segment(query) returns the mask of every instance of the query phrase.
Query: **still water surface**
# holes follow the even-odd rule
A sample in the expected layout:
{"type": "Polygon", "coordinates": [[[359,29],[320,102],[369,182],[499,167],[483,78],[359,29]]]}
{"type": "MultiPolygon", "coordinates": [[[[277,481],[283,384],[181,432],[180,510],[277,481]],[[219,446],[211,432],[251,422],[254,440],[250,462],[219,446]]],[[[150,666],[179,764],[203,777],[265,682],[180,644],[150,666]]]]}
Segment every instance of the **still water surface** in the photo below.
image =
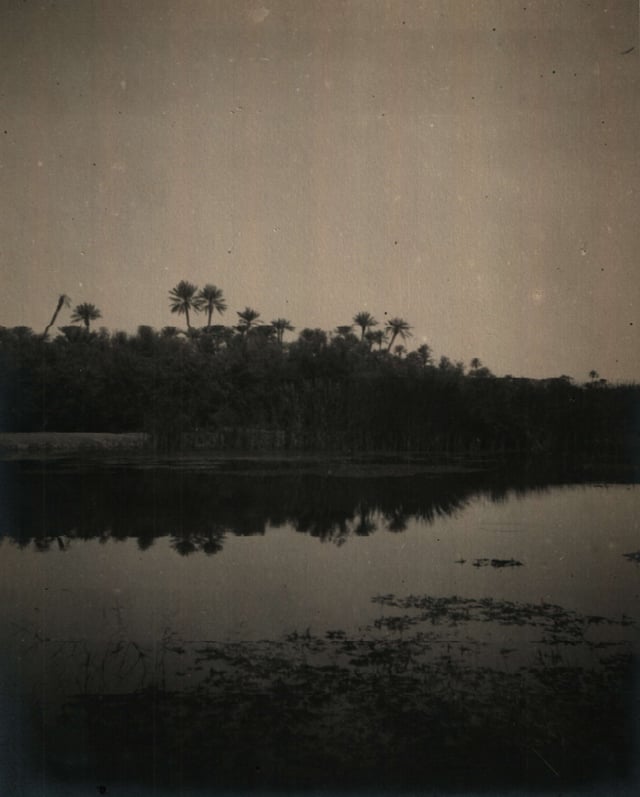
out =
{"type": "Polygon", "coordinates": [[[310,789],[465,790],[480,788],[586,788],[602,782],[623,788],[635,782],[637,700],[634,675],[640,628],[640,486],[628,475],[575,474],[439,475],[415,468],[208,460],[4,462],[0,554],[0,636],[5,717],[14,717],[21,733],[4,730],[5,778],[16,794],[32,794],[35,782],[72,786],[94,780],[114,788],[288,790],[310,789]]]}

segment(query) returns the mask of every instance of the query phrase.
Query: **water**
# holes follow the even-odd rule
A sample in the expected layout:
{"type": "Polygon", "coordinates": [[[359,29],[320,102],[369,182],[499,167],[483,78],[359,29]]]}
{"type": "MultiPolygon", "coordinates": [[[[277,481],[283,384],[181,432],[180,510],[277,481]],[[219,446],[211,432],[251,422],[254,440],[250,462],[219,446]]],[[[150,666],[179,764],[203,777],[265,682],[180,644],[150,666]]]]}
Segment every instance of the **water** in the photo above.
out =
{"type": "Polygon", "coordinates": [[[440,475],[417,463],[346,463],[317,460],[219,460],[206,457],[158,460],[129,460],[3,462],[0,558],[0,640],[2,644],[0,752],[6,793],[81,793],[89,785],[139,793],[291,790],[471,791],[478,789],[632,789],[635,782],[637,698],[635,671],[640,628],[640,486],[626,474],[574,472],[440,475]]]}

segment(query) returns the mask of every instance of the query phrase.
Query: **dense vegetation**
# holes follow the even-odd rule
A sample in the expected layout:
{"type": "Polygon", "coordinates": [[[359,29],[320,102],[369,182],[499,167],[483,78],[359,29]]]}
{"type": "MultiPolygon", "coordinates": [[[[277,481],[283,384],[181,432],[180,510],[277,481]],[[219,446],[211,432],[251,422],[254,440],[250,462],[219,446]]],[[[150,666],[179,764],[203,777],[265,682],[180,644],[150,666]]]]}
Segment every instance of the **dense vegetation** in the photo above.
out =
{"type": "Polygon", "coordinates": [[[303,329],[291,343],[283,338],[294,329],[286,318],[261,325],[258,313],[249,307],[239,313],[236,326],[211,325],[213,312],[227,310],[221,291],[211,284],[200,290],[184,281],[170,292],[171,310],[186,315],[187,329],[139,327],[136,334],[91,329],[90,324],[101,312],[90,303],[76,306],[72,319],[81,324],[60,327],[56,338],[47,333],[68,300],[61,296],[55,314],[43,335],[24,327],[0,328],[0,431],[149,431],[158,444],[366,451],[405,450],[458,453],[590,453],[618,456],[637,446],[640,429],[640,386],[632,385],[611,386],[592,373],[589,383],[577,384],[567,377],[539,380],[495,376],[476,359],[467,368],[442,356],[436,364],[426,344],[411,352],[394,342],[410,338],[410,326],[402,319],[391,319],[382,330],[368,312],[358,313],[350,324],[329,333],[320,329],[303,329]],[[205,313],[208,323],[199,329],[192,326],[188,311],[205,313]]]}

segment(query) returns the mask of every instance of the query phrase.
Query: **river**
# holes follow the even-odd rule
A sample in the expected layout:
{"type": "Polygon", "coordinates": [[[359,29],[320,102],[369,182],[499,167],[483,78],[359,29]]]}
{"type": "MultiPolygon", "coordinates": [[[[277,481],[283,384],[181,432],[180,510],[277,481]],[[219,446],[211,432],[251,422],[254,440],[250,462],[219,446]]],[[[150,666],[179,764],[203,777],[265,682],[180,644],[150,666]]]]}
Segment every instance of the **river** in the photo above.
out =
{"type": "Polygon", "coordinates": [[[633,473],[583,468],[444,473],[416,462],[190,457],[157,459],[139,456],[16,460],[1,463],[0,703],[0,790],[23,797],[45,794],[204,794],[227,791],[467,793],[485,789],[568,792],[599,789],[635,794],[638,705],[636,670],[640,615],[640,487],[633,473]]]}

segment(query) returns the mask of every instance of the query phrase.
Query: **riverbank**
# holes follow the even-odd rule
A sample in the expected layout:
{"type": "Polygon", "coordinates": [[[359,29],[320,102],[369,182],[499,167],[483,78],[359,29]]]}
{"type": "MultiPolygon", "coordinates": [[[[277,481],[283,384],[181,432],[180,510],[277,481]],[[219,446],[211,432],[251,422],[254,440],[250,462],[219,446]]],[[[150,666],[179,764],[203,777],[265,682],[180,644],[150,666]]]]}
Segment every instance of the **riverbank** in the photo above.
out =
{"type": "Polygon", "coordinates": [[[60,459],[77,458],[100,462],[113,461],[135,467],[140,465],[147,467],[151,462],[157,467],[178,467],[184,471],[214,470],[232,472],[237,475],[246,471],[255,475],[277,469],[282,472],[313,473],[338,477],[380,477],[428,475],[438,476],[472,474],[495,469],[499,462],[496,458],[462,456],[458,457],[426,452],[391,452],[311,451],[271,448],[217,446],[204,447],[201,440],[194,441],[192,436],[185,436],[180,447],[172,450],[158,449],[150,435],[143,433],[119,433],[27,432],[21,433],[0,433],[0,460],[60,459]]]}
{"type": "Polygon", "coordinates": [[[90,451],[140,450],[150,445],[150,436],[143,433],[103,433],[89,432],[85,433],[71,432],[21,432],[19,433],[0,433],[0,453],[70,453],[90,451]]]}
{"type": "Polygon", "coordinates": [[[477,454],[428,451],[373,451],[331,450],[327,451],[290,449],[216,446],[205,447],[186,434],[181,446],[172,449],[158,448],[151,435],[143,433],[55,432],[0,433],[0,461],[34,460],[87,462],[133,467],[179,468],[184,472],[212,471],[259,476],[264,474],[294,472],[298,475],[313,474],[339,478],[378,478],[428,476],[467,476],[500,472],[515,467],[518,472],[525,470],[529,473],[563,472],[563,477],[581,481],[589,473],[590,477],[637,482],[640,473],[638,461],[588,457],[552,458],[548,457],[524,458],[500,452],[477,454]]]}

